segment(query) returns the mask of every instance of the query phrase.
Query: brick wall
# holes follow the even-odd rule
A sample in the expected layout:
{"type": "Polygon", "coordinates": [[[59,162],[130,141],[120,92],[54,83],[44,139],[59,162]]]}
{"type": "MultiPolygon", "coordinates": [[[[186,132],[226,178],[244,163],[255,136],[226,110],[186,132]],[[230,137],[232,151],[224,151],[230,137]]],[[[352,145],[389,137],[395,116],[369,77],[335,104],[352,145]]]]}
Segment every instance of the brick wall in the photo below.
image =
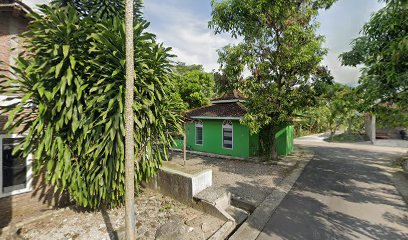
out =
{"type": "Polygon", "coordinates": [[[5,12],[1,12],[0,17],[0,74],[5,74],[5,72],[1,70],[3,70],[8,69],[10,56],[11,53],[9,29],[10,15],[12,14],[5,12]]]}
{"type": "Polygon", "coordinates": [[[14,14],[10,12],[6,12],[0,11],[0,70],[4,70],[2,72],[3,74],[7,73],[10,69],[10,65],[14,65],[14,58],[22,51],[23,39],[18,35],[25,31],[28,23],[26,19],[19,17],[14,14]]]}
{"type": "MultiPolygon", "coordinates": [[[[33,179],[32,185],[33,191],[21,194],[0,198],[0,239],[1,237],[1,229],[6,226],[12,226],[17,223],[35,216],[55,207],[64,206],[68,203],[66,195],[62,195],[58,193],[54,194],[54,190],[44,184],[44,176],[38,176],[33,179]]],[[[14,63],[13,57],[15,57],[21,50],[22,39],[17,36],[24,31],[27,25],[27,20],[11,12],[0,11],[0,69],[7,70],[0,72],[0,74],[6,74],[10,70],[10,66],[14,63]],[[12,48],[20,46],[17,50],[12,50],[12,48]]],[[[3,126],[7,119],[7,114],[0,115],[0,134],[4,134],[3,126]]]]}

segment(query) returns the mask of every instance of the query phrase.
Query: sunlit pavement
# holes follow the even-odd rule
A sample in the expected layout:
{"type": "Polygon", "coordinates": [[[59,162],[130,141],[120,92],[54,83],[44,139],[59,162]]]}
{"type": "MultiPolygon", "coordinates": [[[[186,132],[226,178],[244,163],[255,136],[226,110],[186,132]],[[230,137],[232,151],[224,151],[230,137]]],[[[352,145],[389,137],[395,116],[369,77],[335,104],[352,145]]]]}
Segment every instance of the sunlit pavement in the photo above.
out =
{"type": "Polygon", "coordinates": [[[272,216],[257,239],[404,239],[408,239],[408,207],[389,178],[392,172],[389,160],[407,151],[407,149],[399,148],[382,147],[363,144],[343,144],[327,143],[320,140],[316,137],[295,140],[297,144],[315,151],[316,157],[311,161],[297,181],[293,188],[285,198],[272,216]]]}

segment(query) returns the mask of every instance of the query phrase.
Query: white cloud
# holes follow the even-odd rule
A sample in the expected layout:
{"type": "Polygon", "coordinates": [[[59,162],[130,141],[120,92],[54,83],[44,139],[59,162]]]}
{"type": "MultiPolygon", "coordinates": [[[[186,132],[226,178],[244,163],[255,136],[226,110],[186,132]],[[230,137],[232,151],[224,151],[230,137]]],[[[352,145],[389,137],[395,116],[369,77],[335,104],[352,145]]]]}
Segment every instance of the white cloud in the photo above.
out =
{"type": "Polygon", "coordinates": [[[340,54],[351,50],[351,42],[354,38],[358,37],[363,26],[369,19],[372,13],[383,7],[385,3],[371,0],[341,0],[343,1],[338,1],[329,9],[325,11],[321,11],[317,19],[320,23],[320,28],[318,32],[326,37],[326,41],[324,45],[329,51],[322,64],[328,66],[336,82],[343,83],[349,85],[357,85],[360,74],[360,68],[342,66],[340,61],[338,58],[340,54]]]}
{"type": "Polygon", "coordinates": [[[46,4],[50,2],[50,0],[24,0],[23,2],[33,9],[36,9],[37,8],[36,5],[41,4],[46,4]]]}
{"type": "Polygon", "coordinates": [[[340,60],[339,61],[338,57],[340,54],[340,52],[329,52],[329,53],[325,58],[322,63],[322,65],[327,66],[328,66],[335,81],[341,83],[351,86],[353,86],[357,85],[358,79],[360,75],[360,67],[356,67],[342,66],[340,60]]]}
{"type": "Polygon", "coordinates": [[[217,60],[218,56],[216,50],[230,43],[237,43],[237,40],[233,39],[226,35],[215,35],[212,30],[208,29],[207,24],[210,19],[209,16],[203,16],[195,15],[187,9],[177,7],[165,2],[145,1],[145,13],[147,20],[151,21],[151,26],[150,31],[156,34],[159,41],[163,41],[165,45],[173,47],[173,52],[178,56],[177,60],[191,64],[201,64],[207,72],[218,68],[217,60]]]}

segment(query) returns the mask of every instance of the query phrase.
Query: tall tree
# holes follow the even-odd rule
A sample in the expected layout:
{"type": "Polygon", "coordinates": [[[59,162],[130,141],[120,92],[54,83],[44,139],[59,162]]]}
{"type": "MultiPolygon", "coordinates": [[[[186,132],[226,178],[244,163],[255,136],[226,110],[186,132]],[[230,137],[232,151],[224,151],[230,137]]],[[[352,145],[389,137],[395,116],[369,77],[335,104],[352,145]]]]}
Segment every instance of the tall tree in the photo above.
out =
{"type": "Polygon", "coordinates": [[[326,52],[321,46],[324,38],[315,33],[317,26],[315,19],[319,9],[328,7],[336,0],[310,0],[294,1],[278,0],[274,1],[240,0],[217,1],[212,0],[212,19],[208,25],[214,29],[215,33],[228,32],[234,37],[242,37],[242,43],[222,49],[219,54],[219,61],[223,66],[224,73],[232,80],[239,80],[244,69],[249,69],[252,75],[239,85],[248,98],[246,102],[248,112],[243,121],[254,133],[262,128],[264,133],[263,140],[268,159],[277,159],[276,144],[274,136],[280,126],[286,124],[289,118],[293,116],[294,111],[313,104],[317,90],[315,86],[330,79],[320,77],[325,72],[318,66],[326,52]]]}
{"type": "Polygon", "coordinates": [[[204,71],[202,65],[187,65],[183,63],[178,63],[174,68],[175,72],[175,76],[177,84],[178,93],[185,104],[187,108],[195,108],[203,106],[208,104],[211,97],[213,97],[214,91],[214,77],[212,73],[208,73],[204,71]]]}
{"type": "Polygon", "coordinates": [[[340,55],[341,60],[344,65],[352,66],[363,65],[362,72],[360,79],[360,89],[364,94],[364,98],[366,101],[367,110],[373,110],[378,103],[391,103],[399,105],[405,109],[408,105],[408,24],[408,2],[405,0],[386,0],[386,6],[373,15],[363,28],[361,37],[356,38],[352,43],[352,50],[340,55]]]}
{"type": "Polygon", "coordinates": [[[133,0],[126,0],[125,12],[126,46],[126,73],[125,102],[125,155],[125,195],[126,193],[125,202],[125,215],[126,235],[127,239],[132,240],[136,239],[135,232],[135,203],[134,199],[135,191],[135,187],[134,183],[135,177],[134,168],[135,170],[134,139],[134,116],[133,108],[134,98],[134,83],[135,79],[134,66],[135,61],[134,56],[133,11],[133,0]]]}
{"type": "MultiPolygon", "coordinates": [[[[101,206],[116,207],[124,203],[125,187],[125,136],[133,136],[125,131],[125,77],[126,73],[125,26],[122,13],[105,19],[98,19],[81,13],[71,3],[64,6],[53,4],[39,6],[40,14],[34,14],[25,37],[26,53],[19,56],[13,69],[16,77],[1,76],[0,93],[9,95],[11,104],[1,110],[9,116],[6,126],[10,132],[23,124],[23,129],[17,131],[26,135],[23,142],[15,150],[21,149],[25,155],[33,154],[33,170],[35,174],[45,174],[46,181],[57,189],[66,191],[78,206],[97,208],[101,206]]],[[[134,183],[138,186],[141,181],[151,178],[163,160],[168,158],[167,150],[172,144],[171,137],[166,137],[166,132],[176,132],[181,130],[178,108],[174,103],[174,87],[170,49],[156,42],[155,36],[147,31],[149,23],[144,20],[139,20],[133,29],[134,37],[134,47],[137,58],[134,63],[135,72],[133,109],[134,121],[132,125],[134,132],[135,170],[136,177],[134,183]]]]}

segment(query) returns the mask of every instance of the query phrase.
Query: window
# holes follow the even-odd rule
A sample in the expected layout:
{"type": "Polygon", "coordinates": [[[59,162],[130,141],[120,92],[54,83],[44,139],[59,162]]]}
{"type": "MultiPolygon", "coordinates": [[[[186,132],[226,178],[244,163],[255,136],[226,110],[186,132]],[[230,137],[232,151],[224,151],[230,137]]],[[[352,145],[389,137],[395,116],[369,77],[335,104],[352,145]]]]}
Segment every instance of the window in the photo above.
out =
{"type": "Polygon", "coordinates": [[[20,154],[13,155],[12,152],[14,148],[23,138],[20,136],[14,135],[10,136],[0,135],[0,170],[0,197],[26,192],[31,190],[31,157],[25,158],[20,154]]]}
{"type": "Polygon", "coordinates": [[[195,125],[196,133],[196,145],[203,145],[203,125],[202,121],[198,121],[198,123],[197,121],[195,125]]]}
{"type": "Polygon", "coordinates": [[[233,128],[232,121],[228,120],[225,120],[223,123],[222,129],[223,141],[223,148],[230,149],[234,148],[233,147],[233,128]]]}

